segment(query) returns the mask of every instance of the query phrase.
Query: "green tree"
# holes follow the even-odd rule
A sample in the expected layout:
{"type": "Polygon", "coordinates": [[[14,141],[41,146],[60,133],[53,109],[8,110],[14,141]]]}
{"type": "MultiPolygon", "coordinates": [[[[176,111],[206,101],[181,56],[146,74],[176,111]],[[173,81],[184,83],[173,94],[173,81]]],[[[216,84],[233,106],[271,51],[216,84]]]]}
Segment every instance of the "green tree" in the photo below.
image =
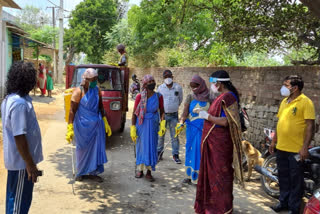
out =
{"type": "Polygon", "coordinates": [[[231,0],[217,0],[213,1],[200,1],[194,5],[194,7],[211,12],[214,22],[219,23],[215,32],[217,38],[230,46],[233,53],[241,54],[249,52],[269,52],[275,50],[284,50],[294,48],[300,48],[306,44],[314,54],[308,59],[302,59],[299,61],[295,61],[295,64],[320,64],[320,20],[316,17],[302,4],[298,1],[292,0],[274,0],[270,1],[252,0],[243,0],[239,1],[231,0]]]}
{"type": "Polygon", "coordinates": [[[43,11],[39,8],[32,6],[28,5],[23,8],[23,9],[19,11],[17,15],[17,19],[18,25],[20,25],[25,31],[30,32],[44,26],[45,25],[49,25],[50,23],[50,17],[43,11]]]}
{"type": "MultiPolygon", "coordinates": [[[[193,10],[194,8],[192,7],[196,0],[167,0],[163,1],[155,0],[144,0],[140,3],[140,7],[136,6],[131,8],[128,13],[128,24],[132,34],[131,40],[135,42],[131,44],[131,54],[141,61],[137,64],[142,64],[146,66],[155,64],[156,53],[165,48],[183,47],[183,49],[188,50],[200,51],[200,49],[205,48],[210,45],[212,37],[212,32],[215,24],[210,17],[211,16],[210,11],[193,10]]],[[[178,61],[172,60],[172,64],[179,64],[178,61]]]]}
{"type": "Polygon", "coordinates": [[[89,61],[93,63],[101,63],[103,59],[104,54],[106,50],[110,49],[109,45],[104,38],[106,32],[110,31],[112,27],[116,22],[118,17],[117,10],[117,6],[119,2],[115,0],[85,0],[78,4],[75,9],[71,14],[71,18],[69,22],[69,29],[65,29],[65,40],[64,45],[65,49],[68,53],[67,62],[72,60],[74,54],[82,52],[86,54],[89,61]]]}
{"type": "Polygon", "coordinates": [[[30,35],[30,37],[34,39],[51,45],[53,43],[53,39],[56,38],[56,41],[58,37],[57,37],[59,29],[60,28],[56,28],[54,29],[50,26],[46,25],[46,26],[41,27],[43,28],[36,29],[29,31],[30,35]]]}

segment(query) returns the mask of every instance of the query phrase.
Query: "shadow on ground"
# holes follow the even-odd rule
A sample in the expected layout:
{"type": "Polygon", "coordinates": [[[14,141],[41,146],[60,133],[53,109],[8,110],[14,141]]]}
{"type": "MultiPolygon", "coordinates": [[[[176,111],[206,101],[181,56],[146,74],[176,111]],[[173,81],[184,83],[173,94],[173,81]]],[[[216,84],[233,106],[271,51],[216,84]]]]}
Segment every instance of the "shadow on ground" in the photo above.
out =
{"type": "MultiPolygon", "coordinates": [[[[107,141],[107,156],[109,161],[105,166],[105,172],[101,175],[104,179],[104,183],[96,183],[92,181],[73,182],[71,167],[71,152],[70,147],[66,146],[58,150],[49,157],[48,161],[55,165],[57,176],[65,175],[70,181],[69,185],[73,185],[75,194],[82,200],[92,203],[97,204],[94,209],[83,211],[81,213],[93,214],[104,213],[188,213],[194,213],[193,206],[195,197],[196,189],[195,185],[182,184],[181,182],[185,177],[185,170],[183,164],[179,165],[175,164],[171,159],[171,146],[169,145],[164,154],[164,160],[159,163],[153,175],[157,181],[151,183],[143,178],[139,179],[134,178],[134,173],[135,163],[133,146],[130,139],[129,132],[129,125],[130,121],[127,121],[127,126],[124,133],[116,133],[107,141]]],[[[257,175],[254,173],[252,182],[246,184],[248,187],[246,191],[241,190],[235,186],[234,191],[234,213],[273,213],[266,207],[273,203],[274,199],[267,196],[261,189],[257,175]]],[[[184,154],[184,145],[181,145],[181,153],[184,154]]],[[[182,154],[181,158],[184,163],[184,158],[182,154]]]]}
{"type": "Polygon", "coordinates": [[[36,96],[32,95],[30,97],[32,98],[33,102],[45,103],[48,104],[56,100],[56,98],[54,97],[51,98],[46,96],[42,97],[41,97],[37,95],[36,96]]]}

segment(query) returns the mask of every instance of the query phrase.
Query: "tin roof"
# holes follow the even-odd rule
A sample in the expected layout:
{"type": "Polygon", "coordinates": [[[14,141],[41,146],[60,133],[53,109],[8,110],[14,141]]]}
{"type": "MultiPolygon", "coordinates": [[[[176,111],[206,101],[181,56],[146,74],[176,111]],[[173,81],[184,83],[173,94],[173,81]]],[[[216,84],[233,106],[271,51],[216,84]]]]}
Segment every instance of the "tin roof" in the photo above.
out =
{"type": "Polygon", "coordinates": [[[13,8],[17,9],[21,9],[19,5],[17,4],[12,0],[0,0],[0,4],[1,6],[13,8]]]}

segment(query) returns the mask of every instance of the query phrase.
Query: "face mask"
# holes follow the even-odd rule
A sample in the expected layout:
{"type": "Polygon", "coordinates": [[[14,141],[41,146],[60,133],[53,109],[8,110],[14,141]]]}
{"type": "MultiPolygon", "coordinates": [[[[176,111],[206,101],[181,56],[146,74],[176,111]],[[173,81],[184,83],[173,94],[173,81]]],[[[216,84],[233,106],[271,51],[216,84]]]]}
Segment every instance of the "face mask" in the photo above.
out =
{"type": "Polygon", "coordinates": [[[89,87],[90,88],[95,88],[97,84],[97,80],[90,82],[89,87]]]}
{"type": "Polygon", "coordinates": [[[173,81],[173,79],[171,78],[168,78],[164,79],[164,81],[166,85],[170,85],[173,81]]]}
{"type": "Polygon", "coordinates": [[[155,85],[157,84],[153,83],[150,83],[152,84],[148,84],[147,87],[149,90],[153,91],[155,89],[155,85]]]}
{"type": "Polygon", "coordinates": [[[281,95],[285,97],[291,96],[289,95],[291,94],[290,91],[287,87],[284,86],[282,86],[280,90],[281,95]]]}
{"type": "Polygon", "coordinates": [[[211,91],[214,93],[219,93],[218,89],[214,83],[212,83],[211,86],[211,91]]]}

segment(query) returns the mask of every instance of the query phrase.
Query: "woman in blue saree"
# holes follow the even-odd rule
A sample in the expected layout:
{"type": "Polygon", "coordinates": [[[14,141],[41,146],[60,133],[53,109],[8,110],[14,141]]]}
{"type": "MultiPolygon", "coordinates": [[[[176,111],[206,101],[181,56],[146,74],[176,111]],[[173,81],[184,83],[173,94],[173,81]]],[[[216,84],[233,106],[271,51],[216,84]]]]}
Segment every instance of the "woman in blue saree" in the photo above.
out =
{"type": "Polygon", "coordinates": [[[198,177],[200,165],[201,155],[201,141],[204,119],[200,118],[198,113],[194,112],[194,109],[200,108],[206,111],[210,108],[210,94],[205,82],[199,75],[194,75],[189,83],[193,93],[188,95],[186,99],[184,105],[184,109],[180,121],[177,128],[178,130],[186,124],[186,149],[185,160],[186,174],[187,178],[182,182],[192,184],[190,183],[197,184],[198,177]]]}
{"type": "Polygon", "coordinates": [[[76,180],[80,181],[85,178],[89,178],[99,182],[103,182],[103,179],[97,175],[105,171],[103,164],[107,162],[106,151],[105,153],[106,132],[109,137],[112,133],[104,113],[104,109],[102,103],[102,98],[101,93],[97,85],[97,72],[93,69],[88,68],[85,72],[83,76],[82,88],[76,88],[73,93],[71,100],[71,104],[67,136],[67,140],[70,142],[74,136],[76,147],[76,165],[77,171],[76,180]]]}
{"type": "MultiPolygon", "coordinates": [[[[142,81],[143,83],[141,94],[137,95],[135,102],[132,119],[132,124],[130,132],[131,139],[136,143],[136,163],[138,170],[137,174],[134,176],[137,178],[142,178],[144,174],[143,173],[144,170],[147,170],[146,177],[150,182],[155,181],[150,171],[155,171],[155,167],[158,161],[157,150],[158,139],[159,123],[160,118],[165,122],[163,119],[164,117],[163,99],[161,94],[154,92],[155,86],[155,82],[153,76],[149,75],[145,75],[142,81]],[[159,115],[159,111],[160,109],[160,116],[159,115]]],[[[160,127],[160,131],[163,131],[160,127]]]]}

